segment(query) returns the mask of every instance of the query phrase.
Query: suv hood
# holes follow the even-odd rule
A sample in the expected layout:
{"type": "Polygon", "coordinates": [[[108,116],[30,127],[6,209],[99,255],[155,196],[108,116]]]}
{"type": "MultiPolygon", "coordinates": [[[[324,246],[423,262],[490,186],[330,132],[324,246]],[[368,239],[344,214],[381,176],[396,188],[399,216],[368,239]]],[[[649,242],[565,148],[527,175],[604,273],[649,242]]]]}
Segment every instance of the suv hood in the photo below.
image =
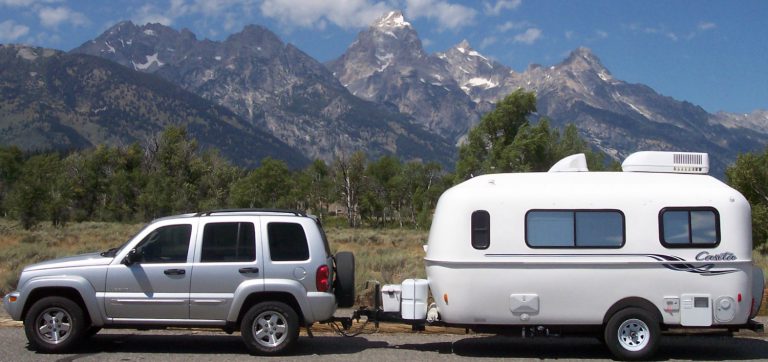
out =
{"type": "Polygon", "coordinates": [[[84,266],[97,266],[109,264],[113,259],[112,257],[103,257],[98,253],[89,253],[80,255],[61,258],[30,265],[23,269],[26,271],[30,271],[57,268],[81,267],[84,266]]]}

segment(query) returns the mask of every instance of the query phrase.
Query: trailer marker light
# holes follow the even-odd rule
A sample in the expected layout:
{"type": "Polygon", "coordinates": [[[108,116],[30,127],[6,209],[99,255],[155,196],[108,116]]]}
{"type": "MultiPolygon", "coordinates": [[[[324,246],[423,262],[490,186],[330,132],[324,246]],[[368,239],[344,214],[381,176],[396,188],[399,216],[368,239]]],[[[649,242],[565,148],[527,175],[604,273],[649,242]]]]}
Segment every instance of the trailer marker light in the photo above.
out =
{"type": "Polygon", "coordinates": [[[14,303],[17,301],[17,297],[15,296],[10,296],[9,298],[9,302],[14,303]]]}
{"type": "Polygon", "coordinates": [[[446,304],[447,306],[448,302],[448,296],[446,292],[443,296],[444,301],[446,304]]]}
{"type": "Polygon", "coordinates": [[[742,301],[742,294],[740,293],[738,293],[737,297],[737,301],[740,302],[742,301]]]}

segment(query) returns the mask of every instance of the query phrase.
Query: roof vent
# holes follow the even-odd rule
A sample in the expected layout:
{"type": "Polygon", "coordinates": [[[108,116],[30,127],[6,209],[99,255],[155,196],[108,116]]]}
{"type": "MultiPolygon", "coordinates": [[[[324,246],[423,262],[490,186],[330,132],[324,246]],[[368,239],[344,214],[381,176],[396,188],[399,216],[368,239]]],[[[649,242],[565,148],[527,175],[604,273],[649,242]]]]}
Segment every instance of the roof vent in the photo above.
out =
{"type": "Polygon", "coordinates": [[[581,154],[576,154],[563,158],[550,168],[548,172],[586,172],[590,170],[588,170],[586,158],[584,153],[579,153],[581,154]]]}
{"type": "Polygon", "coordinates": [[[630,154],[621,165],[624,172],[649,172],[672,173],[699,174],[707,174],[709,170],[709,159],[707,153],[675,152],[644,151],[630,154]]]}

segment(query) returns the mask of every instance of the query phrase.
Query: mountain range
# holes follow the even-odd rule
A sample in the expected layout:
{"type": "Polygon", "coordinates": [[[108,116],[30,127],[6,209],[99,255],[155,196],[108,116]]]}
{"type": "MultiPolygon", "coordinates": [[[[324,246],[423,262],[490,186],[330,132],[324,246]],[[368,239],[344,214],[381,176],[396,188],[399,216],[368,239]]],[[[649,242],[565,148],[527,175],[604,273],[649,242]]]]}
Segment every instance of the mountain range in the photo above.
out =
{"type": "Polygon", "coordinates": [[[69,53],[7,44],[0,51],[0,143],[18,143],[26,148],[61,147],[84,147],[101,142],[116,143],[140,139],[165,124],[181,124],[188,118],[201,142],[227,150],[224,154],[238,164],[252,164],[264,156],[291,158],[295,167],[313,158],[327,160],[362,148],[372,157],[393,153],[407,160],[435,161],[451,166],[457,149],[470,128],[504,96],[520,88],[537,92],[537,116],[546,116],[557,128],[574,122],[583,138],[617,160],[637,150],[681,150],[709,152],[714,175],[721,174],[740,152],[763,150],[768,139],[768,110],[748,114],[710,113],[693,104],[663,96],[645,85],[628,83],[615,78],[588,48],[575,49],[563,62],[547,67],[533,64],[520,73],[478,52],[466,40],[443,52],[427,54],[415,29],[399,12],[389,12],[361,32],[341,57],[322,64],[265,28],[252,25],[222,41],[199,40],[188,29],[177,30],[158,24],[137,25],[122,21],[69,53]],[[96,91],[89,82],[106,70],[110,74],[101,85],[112,92],[96,91]],[[57,79],[42,74],[58,74],[57,79]]]}

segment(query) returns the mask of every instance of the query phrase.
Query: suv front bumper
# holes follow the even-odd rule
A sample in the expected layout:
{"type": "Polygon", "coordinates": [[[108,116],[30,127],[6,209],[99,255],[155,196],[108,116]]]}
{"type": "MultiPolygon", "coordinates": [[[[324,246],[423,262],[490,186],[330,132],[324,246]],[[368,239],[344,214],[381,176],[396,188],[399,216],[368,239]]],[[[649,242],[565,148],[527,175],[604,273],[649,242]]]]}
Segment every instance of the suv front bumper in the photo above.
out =
{"type": "Polygon", "coordinates": [[[17,292],[13,292],[4,296],[3,301],[3,305],[6,312],[10,315],[12,319],[16,320],[20,320],[21,318],[22,304],[19,297],[21,293],[17,292]]]}

